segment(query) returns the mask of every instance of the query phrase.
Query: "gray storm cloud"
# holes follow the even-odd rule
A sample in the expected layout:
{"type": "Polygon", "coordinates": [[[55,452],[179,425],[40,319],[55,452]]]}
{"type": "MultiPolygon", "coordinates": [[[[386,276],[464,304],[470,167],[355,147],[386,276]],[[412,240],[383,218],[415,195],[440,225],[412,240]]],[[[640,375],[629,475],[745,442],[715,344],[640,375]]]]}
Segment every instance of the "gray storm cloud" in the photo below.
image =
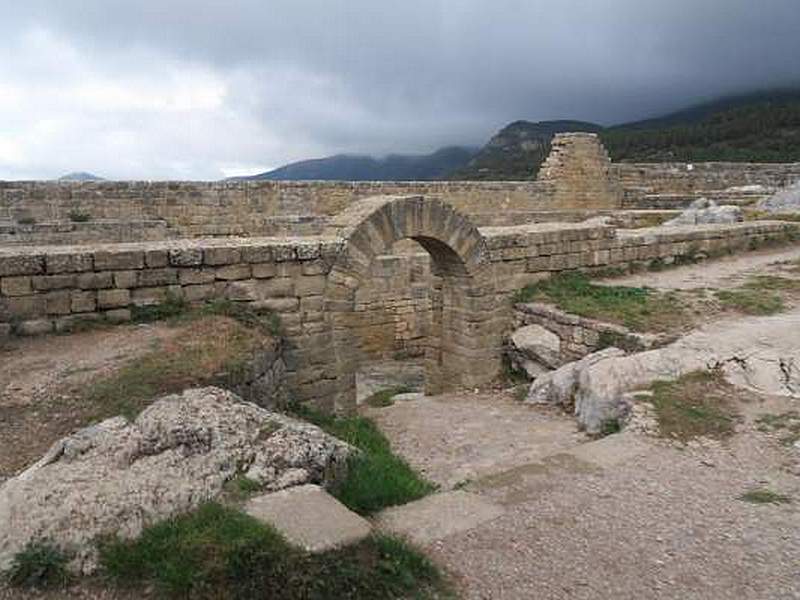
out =
{"type": "Polygon", "coordinates": [[[647,117],[720,95],[800,83],[800,6],[796,0],[673,0],[665,3],[648,0],[541,1],[408,0],[403,3],[355,0],[233,1],[192,0],[119,2],[106,0],[5,2],[0,29],[0,178],[50,177],[78,168],[117,178],[213,178],[276,166],[288,161],[339,152],[425,151],[447,144],[480,144],[501,125],[516,119],[578,118],[607,124],[647,117]]]}

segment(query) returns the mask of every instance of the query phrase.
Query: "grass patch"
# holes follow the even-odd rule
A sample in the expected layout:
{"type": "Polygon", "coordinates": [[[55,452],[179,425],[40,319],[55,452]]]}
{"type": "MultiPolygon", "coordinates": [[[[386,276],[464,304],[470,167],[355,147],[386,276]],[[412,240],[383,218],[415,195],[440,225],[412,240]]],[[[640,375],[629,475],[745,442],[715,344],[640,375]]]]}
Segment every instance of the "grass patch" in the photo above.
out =
{"type": "Polygon", "coordinates": [[[243,475],[239,475],[225,483],[224,487],[225,497],[235,503],[243,502],[252,496],[263,491],[262,485],[258,482],[243,475]]]}
{"type": "Polygon", "coordinates": [[[373,536],[355,545],[315,555],[308,554],[290,545],[273,529],[238,511],[211,503],[202,506],[193,512],[145,529],[139,539],[133,541],[107,540],[101,546],[101,565],[110,579],[119,585],[137,587],[151,583],[166,596],[186,598],[268,598],[279,600],[422,598],[440,597],[448,592],[446,584],[434,565],[424,556],[401,541],[383,536],[373,536]]]}
{"type": "Polygon", "coordinates": [[[785,307],[783,300],[780,295],[773,293],[765,293],[764,291],[755,289],[736,289],[734,290],[720,290],[715,292],[715,296],[723,307],[750,315],[771,315],[782,311],[785,307]]]}
{"type": "Polygon", "coordinates": [[[768,315],[780,312],[786,308],[783,293],[788,293],[800,291],[800,281],[790,278],[772,275],[762,275],[749,277],[743,284],[736,289],[715,291],[715,295],[722,306],[750,315],[768,315]]]}
{"type": "Polygon", "coordinates": [[[598,434],[598,437],[605,437],[614,434],[619,433],[622,429],[622,425],[618,419],[614,418],[610,418],[603,421],[601,425],[601,428],[598,434]]]}
{"type": "Polygon", "coordinates": [[[81,399],[91,406],[94,418],[101,419],[120,414],[132,420],[154,398],[165,394],[181,392],[185,388],[206,385],[217,385],[231,389],[243,383],[256,353],[267,341],[264,332],[229,318],[217,316],[195,318],[181,334],[163,342],[160,347],[126,364],[112,373],[92,380],[81,393],[81,399]]]}
{"type": "Polygon", "coordinates": [[[661,436],[687,441],[699,437],[722,439],[732,434],[738,417],[730,403],[731,391],[730,387],[717,372],[697,371],[683,376],[675,381],[656,381],[650,386],[653,394],[648,400],[653,404],[661,436]]]}
{"type": "Polygon", "coordinates": [[[66,567],[68,560],[65,554],[55,546],[46,542],[30,543],[20,552],[15,555],[10,568],[4,575],[12,586],[28,588],[51,588],[63,586],[68,582],[69,576],[66,567]]]}
{"type": "Polygon", "coordinates": [[[379,408],[394,405],[393,397],[399,394],[412,392],[415,391],[406,386],[396,386],[380,390],[364,400],[364,403],[371,407],[379,408]]]}
{"type": "Polygon", "coordinates": [[[71,222],[80,223],[85,222],[89,222],[91,219],[91,214],[74,209],[68,213],[68,217],[71,222]]]}
{"type": "Polygon", "coordinates": [[[739,499],[746,502],[756,504],[788,504],[792,502],[792,499],[788,496],[766,489],[761,488],[750,490],[738,497],[739,499]]]}
{"type": "Polygon", "coordinates": [[[36,224],[37,220],[33,217],[29,216],[27,217],[21,217],[17,220],[18,224],[23,225],[32,225],[36,224]]]}
{"type": "Polygon", "coordinates": [[[784,445],[791,446],[800,441],[800,412],[793,410],[778,414],[765,414],[759,417],[756,421],[757,426],[760,431],[770,433],[780,433],[780,442],[784,445]]]}
{"type": "Polygon", "coordinates": [[[676,295],[660,293],[646,288],[594,284],[583,273],[564,273],[525,287],[514,295],[513,302],[529,302],[536,301],[553,303],[560,309],[573,314],[618,323],[637,331],[660,331],[667,330],[684,321],[685,311],[676,295]]]}
{"type": "Polygon", "coordinates": [[[331,493],[350,509],[362,515],[372,514],[386,507],[402,504],[424,497],[436,489],[434,485],[420,477],[403,459],[393,453],[388,440],[371,420],[361,416],[349,417],[340,417],[324,414],[306,407],[295,407],[294,411],[298,416],[315,424],[330,434],[358,448],[361,454],[350,459],[347,476],[332,489],[331,493]]]}

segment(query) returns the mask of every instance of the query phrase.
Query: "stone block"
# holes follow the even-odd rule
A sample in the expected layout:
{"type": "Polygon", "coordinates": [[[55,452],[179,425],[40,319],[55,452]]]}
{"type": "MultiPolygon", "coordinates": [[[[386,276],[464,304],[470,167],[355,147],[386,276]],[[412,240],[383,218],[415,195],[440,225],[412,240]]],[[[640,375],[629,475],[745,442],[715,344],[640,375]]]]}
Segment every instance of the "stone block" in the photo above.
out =
{"type": "Polygon", "coordinates": [[[45,291],[62,289],[75,287],[76,281],[76,276],[69,274],[64,274],[60,275],[51,275],[33,276],[31,279],[32,287],[38,291],[45,291]]]}
{"type": "Polygon", "coordinates": [[[144,255],[143,251],[99,251],[94,254],[94,268],[97,270],[115,270],[140,269],[144,267],[144,255]]]}
{"type": "Polygon", "coordinates": [[[203,260],[204,264],[213,266],[222,265],[229,265],[240,262],[241,258],[241,252],[239,248],[231,247],[219,247],[217,248],[206,248],[203,252],[203,260]]]}
{"type": "Polygon", "coordinates": [[[41,316],[45,314],[45,304],[43,295],[33,295],[31,296],[10,297],[5,299],[6,310],[11,317],[17,319],[31,317],[41,316]]]}
{"type": "Polygon", "coordinates": [[[40,335],[52,332],[54,327],[53,321],[48,319],[40,319],[36,320],[28,320],[20,322],[16,327],[15,331],[19,335],[27,336],[40,335]]]}
{"type": "Polygon", "coordinates": [[[44,273],[44,256],[27,254],[0,256],[0,277],[19,275],[34,275],[44,273]]]}
{"type": "Polygon", "coordinates": [[[322,552],[357,542],[368,536],[371,530],[369,522],[347,508],[317,485],[303,485],[249,499],[244,510],[255,518],[273,527],[291,543],[308,552],[322,552]]]}
{"type": "Polygon", "coordinates": [[[127,270],[129,271],[117,271],[113,273],[114,288],[133,288],[137,286],[137,277],[138,271],[127,270]]]}
{"type": "Polygon", "coordinates": [[[294,287],[295,293],[299,296],[310,296],[323,294],[326,286],[326,278],[322,275],[309,275],[298,278],[294,283],[294,287]]]}
{"type": "Polygon", "coordinates": [[[53,274],[69,272],[74,272],[91,271],[93,267],[93,262],[92,255],[87,253],[80,253],[78,254],[50,254],[45,256],[46,272],[49,274],[53,274]]]}
{"type": "Polygon", "coordinates": [[[145,287],[132,290],[130,301],[137,306],[147,306],[160,304],[166,301],[167,297],[167,287],[145,287]]]}
{"type": "Polygon", "coordinates": [[[241,249],[241,256],[243,261],[249,263],[269,263],[273,261],[273,256],[271,247],[265,246],[246,246],[241,249]]]}
{"type": "Polygon", "coordinates": [[[187,266],[201,266],[203,259],[203,253],[201,248],[176,248],[168,250],[169,263],[174,266],[186,267],[187,266]]]}
{"type": "Polygon", "coordinates": [[[112,309],[114,310],[109,310],[104,313],[105,318],[110,322],[115,323],[121,323],[126,322],[131,320],[131,311],[128,309],[112,309]]]}
{"type": "Polygon", "coordinates": [[[97,292],[97,305],[101,308],[111,308],[127,306],[131,303],[131,295],[129,289],[102,289],[97,292]]]}
{"type": "Polygon", "coordinates": [[[0,280],[0,292],[6,296],[20,296],[29,295],[33,293],[31,282],[31,277],[27,276],[17,276],[15,277],[5,277],[0,280]]]}
{"type": "Polygon", "coordinates": [[[159,268],[168,266],[169,262],[168,252],[165,250],[145,250],[145,263],[148,268],[159,268]]]}
{"type": "Polygon", "coordinates": [[[215,271],[212,269],[179,269],[178,274],[180,285],[193,285],[211,283],[215,282],[215,271]]]}
{"type": "Polygon", "coordinates": [[[249,264],[236,264],[221,267],[216,269],[215,275],[216,279],[226,281],[247,279],[251,277],[251,270],[249,264]]]}
{"type": "Polygon", "coordinates": [[[138,276],[137,285],[147,287],[166,285],[174,285],[178,283],[178,275],[176,269],[172,268],[163,268],[159,269],[146,269],[138,272],[138,276]]]}
{"type": "Polygon", "coordinates": [[[84,291],[76,290],[71,292],[71,312],[76,313],[92,312],[96,309],[97,303],[95,291],[84,291]]]}
{"type": "Polygon", "coordinates": [[[298,310],[299,306],[299,302],[297,298],[271,298],[269,299],[261,300],[253,304],[258,309],[265,309],[280,313],[287,312],[292,312],[298,310]]]}
{"type": "Polygon", "coordinates": [[[106,271],[98,273],[93,272],[87,273],[82,273],[77,276],[77,286],[82,289],[103,289],[112,287],[113,280],[111,272],[106,271]]]}
{"type": "Polygon", "coordinates": [[[44,295],[45,301],[45,310],[48,315],[66,315],[71,313],[71,292],[64,290],[62,291],[58,291],[50,292],[44,295]]]}
{"type": "Polygon", "coordinates": [[[257,279],[263,279],[275,277],[277,272],[277,268],[275,263],[269,262],[271,263],[260,263],[252,264],[252,276],[257,279]]]}
{"type": "Polygon", "coordinates": [[[201,284],[197,285],[183,286],[183,297],[190,302],[203,301],[211,299],[215,297],[215,286],[212,284],[201,284]]]}

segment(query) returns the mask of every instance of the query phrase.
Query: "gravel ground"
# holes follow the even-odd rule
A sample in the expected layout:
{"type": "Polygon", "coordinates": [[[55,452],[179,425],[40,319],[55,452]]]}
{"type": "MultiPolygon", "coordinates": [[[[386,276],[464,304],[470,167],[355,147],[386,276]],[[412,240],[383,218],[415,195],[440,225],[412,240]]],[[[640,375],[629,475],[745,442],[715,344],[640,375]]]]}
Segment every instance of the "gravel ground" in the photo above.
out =
{"type": "Polygon", "coordinates": [[[701,288],[726,289],[736,287],[751,275],[785,275],[784,268],[791,263],[797,264],[800,259],[800,246],[796,245],[785,249],[768,249],[744,253],[702,262],[697,264],[673,268],[658,272],[644,272],[607,280],[615,285],[640,286],[663,290],[687,290],[701,288]]]}
{"type": "MultiPolygon", "coordinates": [[[[777,439],[754,428],[753,419],[764,412],[778,413],[797,407],[797,401],[774,397],[765,403],[754,401],[740,407],[746,418],[736,436],[725,442],[692,443],[687,447],[637,433],[623,433],[596,441],[573,439],[572,447],[478,479],[465,488],[506,506],[507,513],[470,531],[436,541],[425,550],[454,577],[464,598],[521,599],[566,599],[647,598],[736,599],[800,598],[800,450],[780,445],[777,439]],[[753,505],[738,498],[753,488],[768,488],[792,497],[791,505],[753,505]]],[[[433,438],[428,445],[408,443],[414,432],[386,428],[396,448],[418,467],[451,460],[451,446],[433,438]]],[[[467,462],[482,464],[490,462],[497,449],[491,442],[467,462]]],[[[522,429],[508,429],[508,443],[524,444],[539,434],[534,428],[528,436],[519,436],[522,429]]],[[[404,421],[410,430],[417,423],[426,423],[430,406],[420,405],[416,421],[404,421]]],[[[452,397],[449,406],[456,421],[462,406],[452,397]]],[[[476,426],[474,442],[479,447],[484,440],[476,426]]],[[[464,411],[472,411],[472,401],[463,402],[464,411]]]]}

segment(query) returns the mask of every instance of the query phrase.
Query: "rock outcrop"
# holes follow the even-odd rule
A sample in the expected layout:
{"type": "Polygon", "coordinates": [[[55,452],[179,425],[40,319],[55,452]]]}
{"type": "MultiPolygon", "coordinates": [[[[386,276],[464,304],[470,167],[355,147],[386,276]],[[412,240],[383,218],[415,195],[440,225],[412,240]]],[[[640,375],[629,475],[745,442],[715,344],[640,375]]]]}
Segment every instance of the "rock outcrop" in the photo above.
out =
{"type": "Polygon", "coordinates": [[[568,407],[574,399],[574,409],[579,425],[589,433],[599,433],[608,420],[625,420],[630,410],[630,391],[647,387],[655,380],[674,380],[693,371],[718,368],[732,384],[759,392],[800,397],[800,338],[796,335],[800,328],[800,310],[789,313],[734,322],[720,322],[692,333],[665,347],[627,355],[616,349],[609,349],[590,355],[579,361],[565,365],[556,371],[540,378],[532,384],[527,400],[536,403],[549,402],[568,407]]]}
{"type": "Polygon", "coordinates": [[[758,209],[766,212],[775,213],[787,213],[800,212],[800,180],[785,188],[780,190],[770,197],[763,200],[758,204],[758,209]]]}
{"type": "Polygon", "coordinates": [[[524,371],[530,379],[534,379],[562,365],[561,355],[560,340],[557,335],[539,325],[534,324],[521,327],[512,333],[508,351],[513,367],[519,371],[524,371]]]}
{"type": "Polygon", "coordinates": [[[345,473],[347,457],[356,450],[313,425],[261,408],[219,388],[205,387],[163,397],[142,412],[132,423],[119,416],[83,429],[55,443],[40,461],[0,486],[0,570],[8,567],[11,560],[29,541],[49,540],[73,556],[72,568],[87,573],[96,569],[95,537],[112,533],[125,538],[136,537],[145,526],[191,509],[222,494],[228,481],[242,475],[258,483],[266,492],[308,483],[330,484],[345,473]]]}
{"type": "Polygon", "coordinates": [[[742,210],[738,206],[730,205],[717,205],[713,200],[709,200],[705,198],[700,198],[690,204],[690,206],[676,217],[666,222],[661,226],[678,226],[702,224],[716,224],[735,223],[743,220],[742,210]]]}

